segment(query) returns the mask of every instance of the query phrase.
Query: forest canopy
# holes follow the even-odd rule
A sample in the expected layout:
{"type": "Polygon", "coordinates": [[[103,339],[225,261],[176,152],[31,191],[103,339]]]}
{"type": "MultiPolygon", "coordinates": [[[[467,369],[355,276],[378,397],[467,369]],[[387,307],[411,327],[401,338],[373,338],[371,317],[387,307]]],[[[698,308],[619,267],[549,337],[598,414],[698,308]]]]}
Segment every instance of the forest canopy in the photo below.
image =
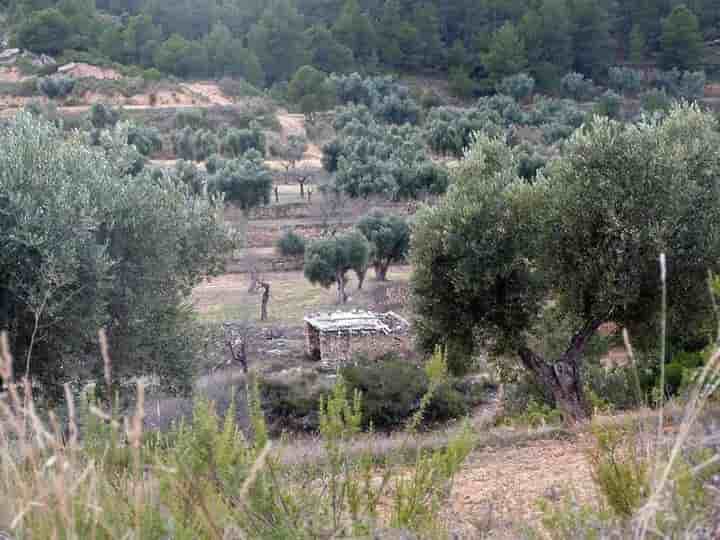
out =
{"type": "Polygon", "coordinates": [[[288,82],[301,66],[309,65],[325,73],[361,71],[370,73],[380,70],[410,71],[429,70],[451,73],[453,79],[471,89],[490,90],[502,78],[528,69],[541,89],[556,89],[562,76],[572,71],[597,79],[606,77],[609,68],[621,59],[637,65],[658,60],[664,69],[710,69],[702,44],[720,37],[720,5],[712,0],[619,2],[612,0],[429,0],[422,2],[402,0],[148,0],[9,0],[8,7],[12,43],[38,53],[88,55],[95,59],[154,68],[179,76],[240,76],[259,86],[288,82]]]}

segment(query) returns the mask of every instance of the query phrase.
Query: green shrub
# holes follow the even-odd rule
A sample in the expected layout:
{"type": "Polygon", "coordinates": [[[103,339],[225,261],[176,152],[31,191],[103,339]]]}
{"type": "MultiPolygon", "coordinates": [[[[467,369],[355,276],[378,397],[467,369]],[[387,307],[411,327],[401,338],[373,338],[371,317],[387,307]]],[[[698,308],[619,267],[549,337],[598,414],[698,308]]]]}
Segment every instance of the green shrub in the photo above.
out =
{"type": "Polygon", "coordinates": [[[613,119],[619,119],[622,111],[622,100],[621,96],[611,90],[607,90],[600,98],[594,109],[595,114],[606,116],[613,119]]]}
{"type": "Polygon", "coordinates": [[[644,112],[651,113],[666,113],[672,105],[672,100],[668,95],[665,90],[651,89],[641,95],[641,105],[644,112]]]}
{"type": "Polygon", "coordinates": [[[289,257],[299,257],[304,256],[305,250],[305,239],[291,230],[287,230],[277,241],[277,247],[278,251],[282,256],[289,257]]]}
{"type": "Polygon", "coordinates": [[[609,84],[612,89],[622,94],[637,94],[640,90],[642,86],[642,74],[640,71],[630,68],[616,66],[609,69],[609,84]]]}
{"type": "Polygon", "coordinates": [[[143,156],[149,156],[162,150],[162,141],[159,130],[155,127],[137,126],[133,125],[128,128],[128,144],[134,145],[143,156]]]}
{"type": "Polygon", "coordinates": [[[588,364],[583,372],[583,383],[588,396],[595,401],[592,405],[598,408],[610,408],[616,411],[630,410],[648,402],[649,396],[655,380],[655,370],[644,367],[626,366],[618,366],[607,369],[597,363],[593,364],[588,364]]]}
{"type": "Polygon", "coordinates": [[[207,110],[189,109],[191,110],[182,110],[177,112],[174,120],[176,129],[181,130],[188,127],[194,130],[209,127],[209,122],[207,116],[207,110]]]}
{"type": "Polygon", "coordinates": [[[586,101],[592,98],[596,91],[595,85],[591,79],[585,77],[582,73],[572,72],[565,75],[561,80],[561,89],[564,97],[579,101],[586,101]]]}
{"type": "Polygon", "coordinates": [[[595,425],[593,431],[596,443],[590,454],[590,462],[594,480],[608,504],[619,517],[631,518],[649,495],[650,483],[650,469],[649,462],[639,451],[636,440],[637,430],[632,426],[595,425]]]}
{"type": "Polygon", "coordinates": [[[119,120],[120,116],[119,112],[110,106],[102,103],[96,103],[91,106],[89,116],[90,122],[95,129],[104,129],[115,126],[119,120]]]}
{"type": "Polygon", "coordinates": [[[68,96],[73,90],[76,83],[75,79],[68,77],[45,77],[38,80],[37,84],[40,92],[50,99],[63,98],[68,96]]]}
{"type": "Polygon", "coordinates": [[[531,96],[535,87],[535,79],[532,77],[524,73],[521,73],[504,78],[497,84],[496,89],[498,93],[509,96],[519,101],[527,98],[531,96]]]}
{"type": "Polygon", "coordinates": [[[222,140],[221,149],[222,154],[228,157],[239,157],[249,150],[254,149],[264,155],[266,154],[266,142],[264,134],[257,125],[253,124],[250,129],[239,129],[233,128],[229,129],[222,140]]]}
{"type": "MultiPolygon", "coordinates": [[[[369,363],[360,357],[356,365],[342,368],[342,374],[350,390],[362,392],[363,397],[364,425],[372,425],[380,429],[392,429],[403,425],[419,408],[421,399],[428,391],[430,384],[427,373],[416,365],[389,356],[374,363],[369,363]]],[[[449,379],[438,385],[426,407],[422,420],[425,423],[440,422],[466,415],[471,408],[482,401],[487,389],[485,385],[476,383],[464,383],[455,379],[449,379]]]]}
{"type": "Polygon", "coordinates": [[[264,413],[274,431],[316,432],[319,428],[319,422],[318,411],[321,398],[329,396],[331,385],[321,380],[315,372],[303,372],[295,376],[282,376],[266,377],[260,380],[260,388],[264,413]]]}

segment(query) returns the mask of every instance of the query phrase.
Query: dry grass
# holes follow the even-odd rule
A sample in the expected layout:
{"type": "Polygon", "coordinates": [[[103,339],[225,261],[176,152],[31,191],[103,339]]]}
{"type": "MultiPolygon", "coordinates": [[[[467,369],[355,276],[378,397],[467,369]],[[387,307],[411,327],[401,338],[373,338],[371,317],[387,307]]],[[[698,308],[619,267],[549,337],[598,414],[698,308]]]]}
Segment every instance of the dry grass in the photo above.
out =
{"type": "MultiPolygon", "coordinates": [[[[271,284],[271,297],[269,305],[269,319],[266,324],[299,324],[306,314],[326,310],[339,310],[366,309],[374,304],[374,294],[377,288],[384,285],[375,281],[372,275],[368,276],[363,291],[357,291],[357,281],[352,274],[348,287],[351,297],[348,303],[339,307],[336,302],[336,292],[334,288],[326,289],[310,284],[301,272],[278,273],[266,274],[262,277],[271,284]]],[[[194,289],[193,299],[202,320],[212,322],[235,320],[242,320],[260,324],[260,295],[248,293],[249,276],[244,274],[223,275],[194,289]]],[[[406,283],[411,273],[410,267],[391,267],[388,278],[395,283],[406,283]]]]}

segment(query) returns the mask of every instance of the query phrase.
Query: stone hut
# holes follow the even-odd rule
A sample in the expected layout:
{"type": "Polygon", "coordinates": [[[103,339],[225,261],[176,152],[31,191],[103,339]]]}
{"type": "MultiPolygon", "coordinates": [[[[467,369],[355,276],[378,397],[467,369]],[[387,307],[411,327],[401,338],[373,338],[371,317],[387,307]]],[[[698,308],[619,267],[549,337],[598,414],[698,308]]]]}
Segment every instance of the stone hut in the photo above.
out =
{"type": "Polygon", "coordinates": [[[308,358],[319,362],[326,368],[336,368],[349,361],[356,355],[363,355],[372,360],[391,352],[400,353],[409,349],[408,333],[410,324],[404,318],[392,312],[380,314],[358,310],[350,312],[319,313],[305,318],[305,347],[308,358]]]}

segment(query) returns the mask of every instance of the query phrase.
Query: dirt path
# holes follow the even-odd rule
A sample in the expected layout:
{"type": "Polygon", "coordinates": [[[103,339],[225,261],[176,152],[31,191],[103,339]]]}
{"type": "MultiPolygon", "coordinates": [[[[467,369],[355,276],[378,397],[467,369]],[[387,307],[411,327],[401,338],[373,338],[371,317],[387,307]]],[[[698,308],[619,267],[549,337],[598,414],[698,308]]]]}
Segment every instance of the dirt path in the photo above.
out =
{"type": "MultiPolygon", "coordinates": [[[[307,133],[304,115],[300,114],[293,114],[283,109],[279,109],[277,113],[277,118],[281,126],[282,132],[282,137],[286,140],[288,136],[293,135],[303,137],[307,139],[307,133]]],[[[302,167],[322,168],[321,160],[322,154],[322,150],[314,143],[308,141],[308,147],[302,160],[298,165],[302,167]]]]}

